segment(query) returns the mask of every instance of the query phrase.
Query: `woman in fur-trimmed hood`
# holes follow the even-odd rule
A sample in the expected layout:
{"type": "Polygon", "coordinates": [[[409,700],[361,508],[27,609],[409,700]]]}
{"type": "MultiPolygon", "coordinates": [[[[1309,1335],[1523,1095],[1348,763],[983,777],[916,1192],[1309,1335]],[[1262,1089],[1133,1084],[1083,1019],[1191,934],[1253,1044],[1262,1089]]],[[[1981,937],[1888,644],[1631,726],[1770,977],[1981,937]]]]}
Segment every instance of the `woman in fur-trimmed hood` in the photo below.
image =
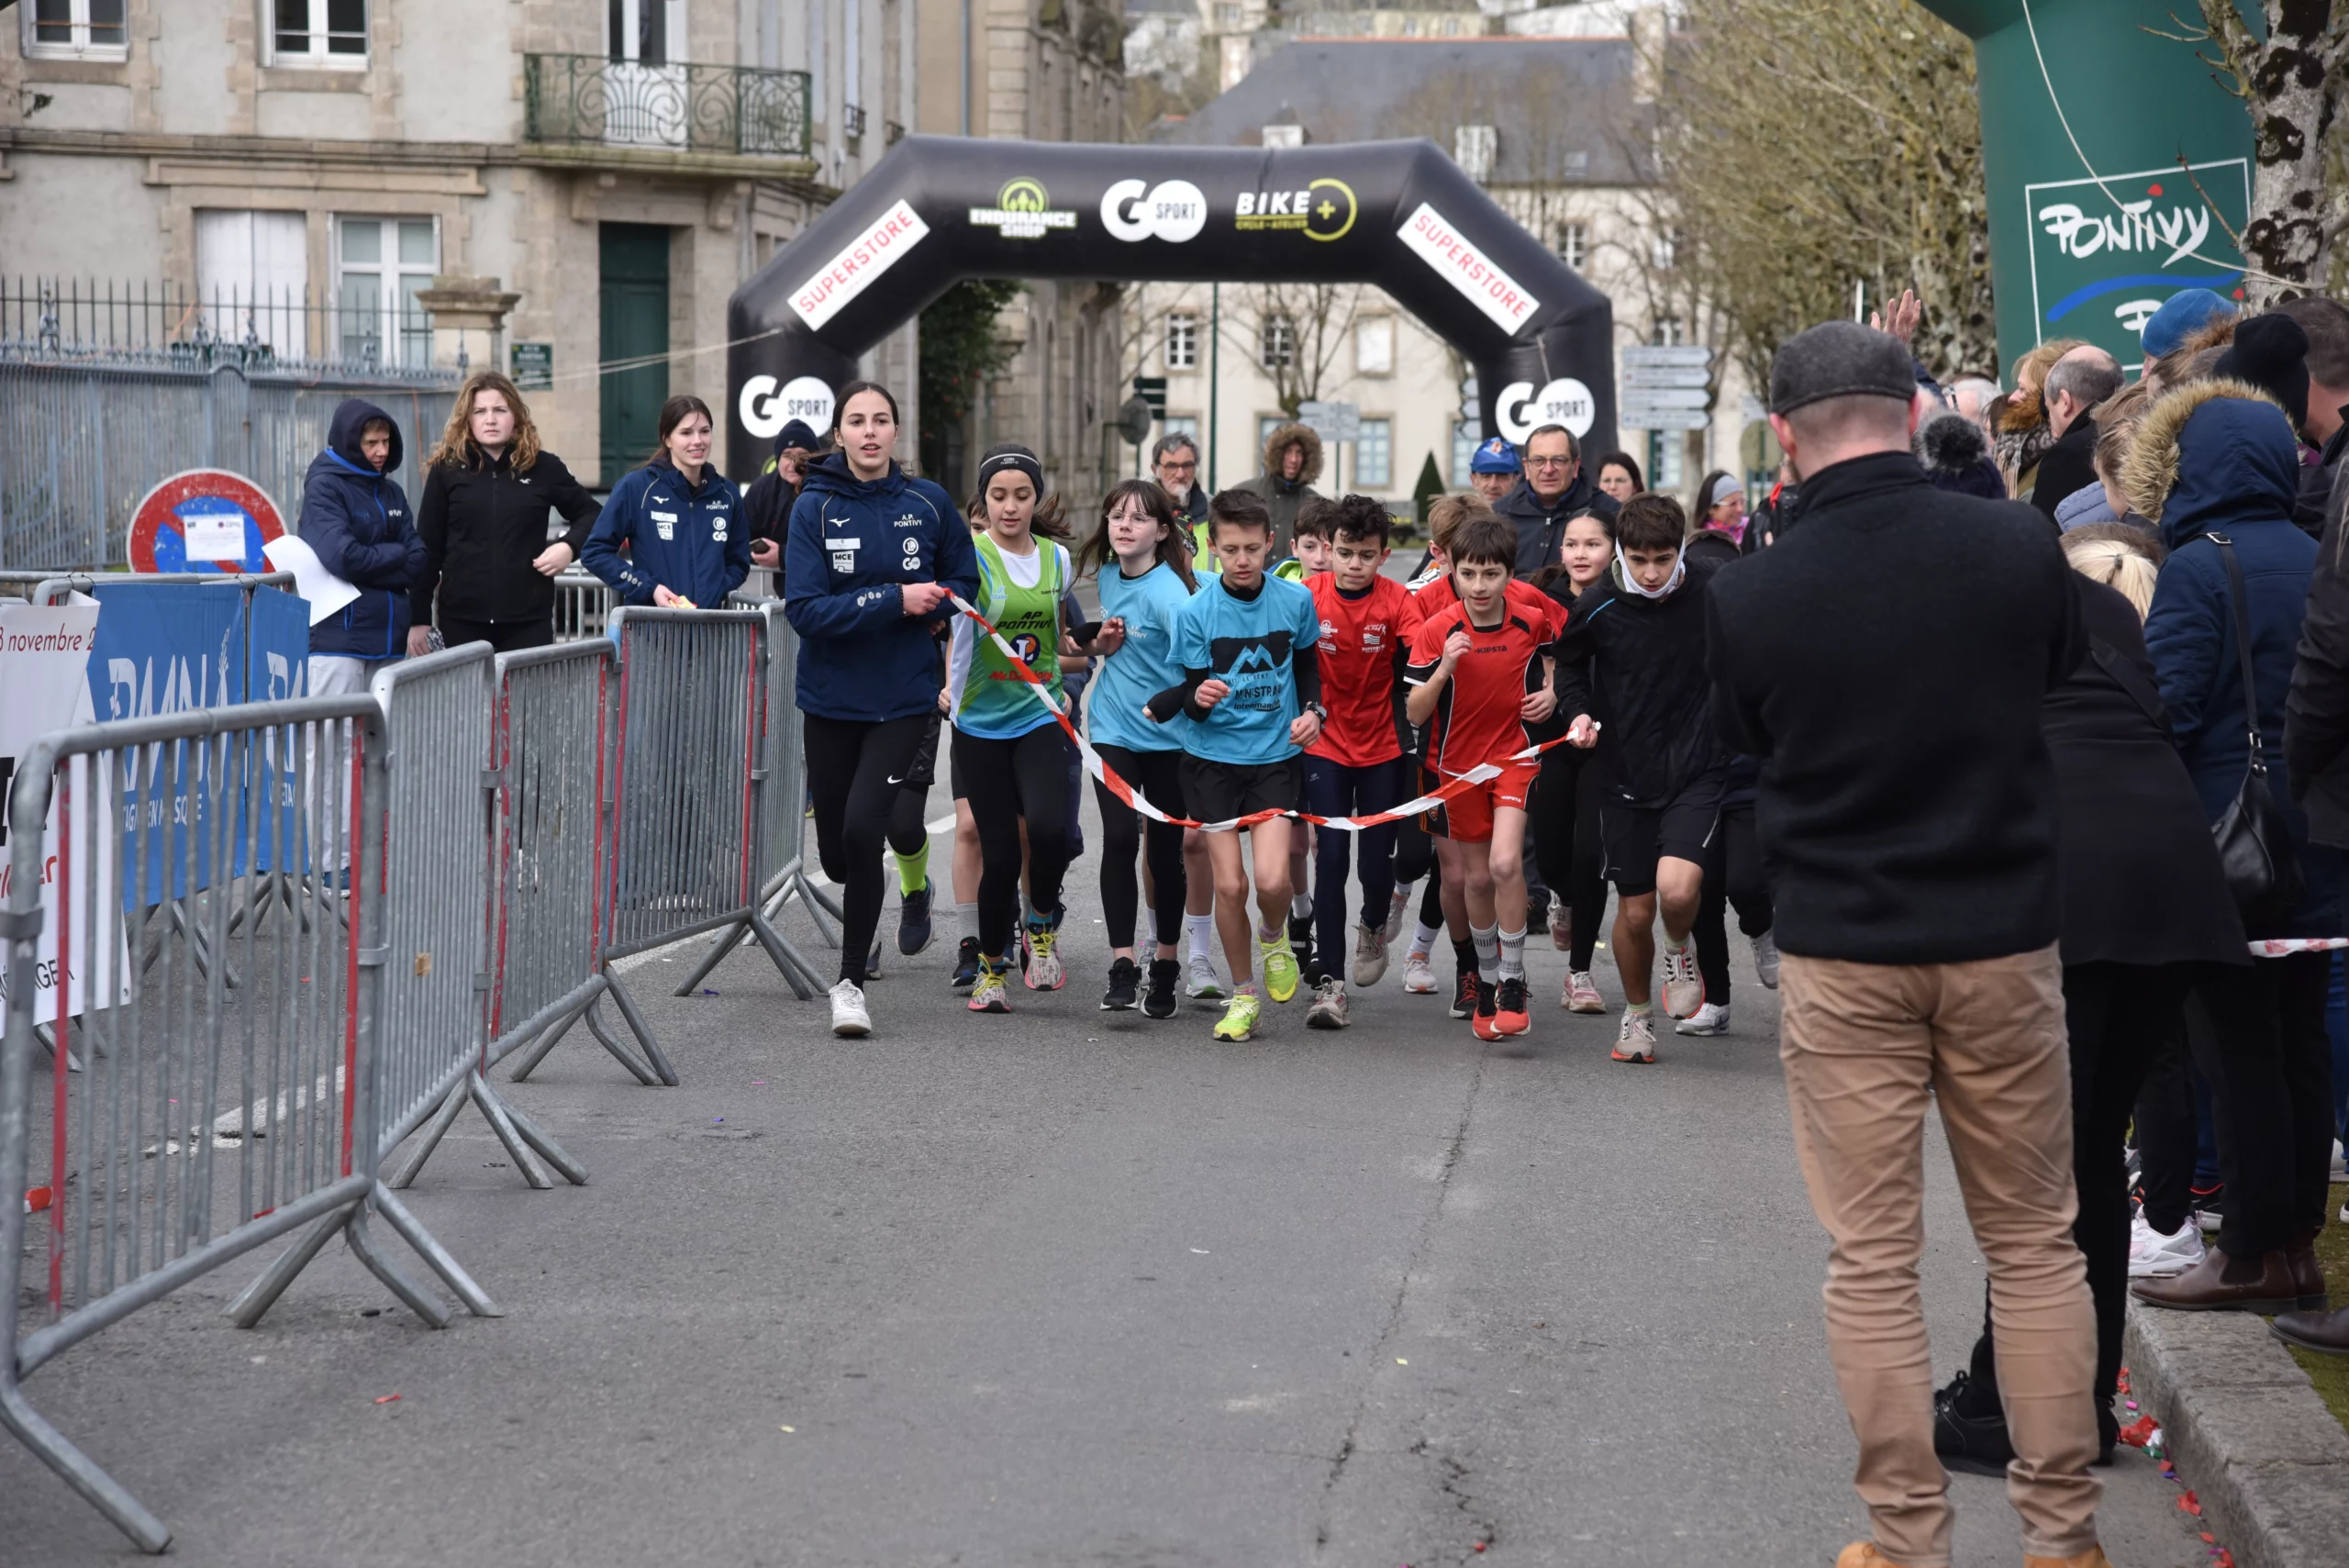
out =
{"type": "Polygon", "coordinates": [[[1264,472],[1235,487],[1254,494],[1264,501],[1274,521],[1270,556],[1275,562],[1292,553],[1295,518],[1303,500],[1321,495],[1311,486],[1321,472],[1323,449],[1319,435],[1304,423],[1289,422],[1276,427],[1267,437],[1264,450],[1264,472]],[[1297,454],[1293,465],[1289,457],[1292,450],[1297,454]]]}
{"type": "MultiPolygon", "coordinates": [[[[2339,851],[2310,844],[2306,817],[2295,801],[2283,742],[2286,713],[2318,544],[2292,522],[2299,481],[2299,446],[2288,417],[2278,404],[2247,383],[2223,378],[2181,384],[2157,397],[2139,426],[2120,477],[2131,508],[2155,523],[2171,554],[2160,573],[2144,630],[2163,703],[2207,819],[2215,822],[2235,801],[2252,755],[2247,731],[2256,724],[2270,791],[2290,839],[2305,889],[2288,910],[2245,922],[2251,938],[2339,935],[2339,851]],[[2239,576],[2255,712],[2247,712],[2231,575],[2239,576]]],[[[2210,973],[2200,992],[2217,1036],[2210,1062],[2221,1151],[2228,1151],[2226,1213],[2215,1251],[2175,1278],[2137,1281],[2134,1293],[2155,1306],[2276,1310],[2322,1284],[2310,1245],[2325,1218],[2332,1129],[2325,1006],[2330,969],[2321,954],[2300,954],[2210,973]]]]}

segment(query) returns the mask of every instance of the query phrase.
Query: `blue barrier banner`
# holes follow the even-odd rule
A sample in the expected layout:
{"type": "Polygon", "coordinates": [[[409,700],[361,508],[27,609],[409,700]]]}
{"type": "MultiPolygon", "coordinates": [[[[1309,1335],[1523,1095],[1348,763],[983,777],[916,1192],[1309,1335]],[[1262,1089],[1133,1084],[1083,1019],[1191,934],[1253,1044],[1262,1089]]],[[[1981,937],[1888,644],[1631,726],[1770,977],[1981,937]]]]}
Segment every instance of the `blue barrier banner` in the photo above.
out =
{"type": "MultiPolygon", "coordinates": [[[[250,773],[245,795],[246,817],[239,822],[234,852],[242,873],[248,842],[252,845],[252,871],[307,873],[309,859],[299,810],[298,738],[281,732],[250,753],[246,762],[250,773]]],[[[266,586],[252,589],[246,626],[245,701],[273,701],[307,695],[306,675],[310,625],[307,602],[292,594],[266,586]]]]}
{"type": "MultiPolygon", "coordinates": [[[[236,584],[105,584],[95,589],[103,607],[88,667],[93,711],[101,722],[165,714],[242,702],[246,687],[244,591],[236,584]]],[[[218,744],[181,740],[123,755],[136,761],[111,782],[124,826],[126,856],[143,845],[145,865],[126,862],[122,882],[126,909],[146,906],[207,888],[215,878],[209,800],[218,790],[209,773],[221,761],[218,744]],[[150,835],[169,821],[171,836],[131,838],[131,829],[143,819],[150,835]]]]}

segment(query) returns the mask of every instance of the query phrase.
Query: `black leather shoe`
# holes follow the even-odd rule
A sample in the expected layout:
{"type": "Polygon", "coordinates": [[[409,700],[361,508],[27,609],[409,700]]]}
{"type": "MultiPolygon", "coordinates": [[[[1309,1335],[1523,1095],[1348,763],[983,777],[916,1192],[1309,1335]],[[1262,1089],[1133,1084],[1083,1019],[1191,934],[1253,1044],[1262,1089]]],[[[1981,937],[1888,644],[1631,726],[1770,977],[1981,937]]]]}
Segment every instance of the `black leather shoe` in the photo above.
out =
{"type": "Polygon", "coordinates": [[[2289,1345],[2325,1355],[2349,1355],[2349,1307],[2336,1311],[2298,1310],[2280,1314],[2270,1323],[2271,1333],[2289,1345]]]}
{"type": "Polygon", "coordinates": [[[2015,1455],[2007,1430],[2003,1410],[1994,1403],[1987,1414],[1977,1415],[1966,1413],[1976,1400],[1969,1373],[1960,1371],[1950,1385],[1934,1394],[1933,1447],[1947,1467],[2001,1476],[2015,1455]]]}

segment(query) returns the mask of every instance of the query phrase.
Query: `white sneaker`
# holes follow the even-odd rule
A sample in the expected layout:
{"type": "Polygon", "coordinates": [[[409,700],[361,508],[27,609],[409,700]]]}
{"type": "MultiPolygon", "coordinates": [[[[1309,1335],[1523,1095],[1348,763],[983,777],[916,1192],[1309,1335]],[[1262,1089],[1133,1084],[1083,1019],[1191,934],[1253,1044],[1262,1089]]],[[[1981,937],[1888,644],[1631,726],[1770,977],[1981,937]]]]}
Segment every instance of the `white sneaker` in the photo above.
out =
{"type": "Polygon", "coordinates": [[[1553,896],[1549,914],[1549,929],[1554,951],[1570,953],[1573,945],[1572,913],[1571,904],[1564,898],[1553,896]]]}
{"type": "Polygon", "coordinates": [[[1438,988],[1428,954],[1414,951],[1408,952],[1405,961],[1402,987],[1407,994],[1434,994],[1438,988]]]}
{"type": "Polygon", "coordinates": [[[1767,989],[1778,989],[1780,973],[1780,957],[1772,929],[1750,939],[1754,964],[1760,983],[1767,989]]]}
{"type": "Polygon", "coordinates": [[[1619,1039],[1611,1053],[1612,1061],[1637,1064],[1651,1064],[1656,1060],[1656,1046],[1650,1014],[1645,1012],[1634,1013],[1627,1009],[1619,1027],[1619,1039]]]}
{"type": "Polygon", "coordinates": [[[1697,965],[1692,939],[1685,939],[1677,944],[1664,944],[1661,951],[1664,1010],[1672,1018],[1682,1019],[1691,1018],[1704,1003],[1705,987],[1697,965]]]}
{"type": "Polygon", "coordinates": [[[1382,940],[1389,947],[1404,928],[1406,909],[1409,906],[1415,884],[1400,884],[1396,886],[1390,899],[1389,912],[1382,930],[1382,940]]]}
{"type": "Polygon", "coordinates": [[[1390,963],[1383,929],[1366,925],[1358,925],[1355,950],[1352,968],[1352,983],[1358,987],[1371,987],[1382,979],[1390,963]]]}
{"type": "Polygon", "coordinates": [[[1210,956],[1202,952],[1195,952],[1188,958],[1186,992],[1190,998],[1202,1000],[1222,1000],[1227,995],[1210,956]]]}
{"type": "Polygon", "coordinates": [[[832,1030],[837,1037],[860,1038],[869,1035],[872,1026],[863,990],[852,981],[842,979],[829,992],[832,1030]]]}
{"type": "Polygon", "coordinates": [[[2176,1275],[2202,1260],[2206,1250],[2199,1228],[2191,1222],[2181,1226],[2175,1235],[2165,1236],[2152,1228],[2140,1207],[2132,1215],[2128,1269],[2131,1278],[2166,1277],[2176,1275]]]}
{"type": "Polygon", "coordinates": [[[1730,1013],[1728,1006],[1708,1003],[1700,1006],[1692,1016],[1676,1023],[1675,1033],[1685,1036],[1722,1036],[1729,1032],[1730,1013]]]}

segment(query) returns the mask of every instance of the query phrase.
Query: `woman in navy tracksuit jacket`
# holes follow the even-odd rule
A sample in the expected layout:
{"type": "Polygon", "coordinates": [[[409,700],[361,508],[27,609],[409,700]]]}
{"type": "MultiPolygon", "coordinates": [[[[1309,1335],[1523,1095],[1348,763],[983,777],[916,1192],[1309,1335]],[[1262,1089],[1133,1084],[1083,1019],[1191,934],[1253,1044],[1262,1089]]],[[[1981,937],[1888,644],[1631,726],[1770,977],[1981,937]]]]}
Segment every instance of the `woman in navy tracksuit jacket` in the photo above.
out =
{"type": "Polygon", "coordinates": [[[934,715],[941,684],[938,634],[954,613],[947,591],[969,599],[977,593],[977,559],[968,525],[943,490],[930,481],[907,476],[893,459],[899,428],[895,398],[875,384],[857,381],[840,393],[833,452],[814,463],[791,513],[785,557],[785,614],[800,639],[796,700],[805,715],[806,754],[821,865],[843,889],[844,929],[840,984],[832,994],[836,1033],[869,1033],[861,991],[883,897],[881,856],[890,813],[934,715]]]}
{"type": "Polygon", "coordinates": [[[709,408],[699,397],[683,394],[666,400],[657,421],[660,447],[643,465],[625,474],[614,487],[584,546],[581,562],[630,606],[724,607],[729,594],[743,583],[749,571],[751,540],[739,520],[740,490],[708,462],[715,431],[709,408]]]}
{"type": "Polygon", "coordinates": [[[405,652],[409,622],[409,592],[425,570],[426,552],[406,498],[391,474],[401,465],[403,448],[398,426],[381,407],[361,399],[346,399],[331,417],[327,444],[306,470],[298,532],[328,572],[360,590],[357,599],[310,628],[308,688],[313,695],[364,690],[373,665],[398,660],[405,652]]]}

